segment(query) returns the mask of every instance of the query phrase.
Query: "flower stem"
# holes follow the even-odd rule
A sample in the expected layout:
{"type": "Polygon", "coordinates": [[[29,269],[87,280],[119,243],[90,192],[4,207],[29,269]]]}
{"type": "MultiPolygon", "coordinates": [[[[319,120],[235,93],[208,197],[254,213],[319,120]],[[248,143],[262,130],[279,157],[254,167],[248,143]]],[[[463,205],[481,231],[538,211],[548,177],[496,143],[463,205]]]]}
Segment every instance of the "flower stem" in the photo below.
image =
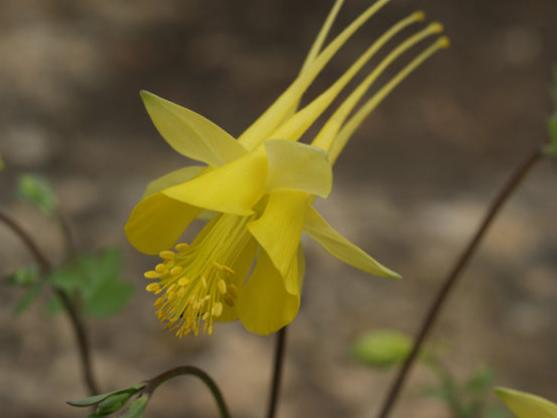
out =
{"type": "MultiPolygon", "coordinates": [[[[79,353],[84,383],[89,393],[94,394],[99,393],[98,387],[93,373],[90,352],[90,347],[85,326],[77,310],[68,294],[61,289],[52,286],[53,291],[60,300],[74,332],[79,353]]],[[[52,266],[50,262],[31,235],[26,232],[12,217],[0,211],[0,222],[3,223],[18,236],[28,249],[35,259],[39,267],[43,281],[52,271],[52,266]]]]}
{"type": "Polygon", "coordinates": [[[284,327],[277,333],[275,350],[272,380],[270,390],[269,401],[267,413],[267,418],[274,418],[276,415],[282,377],[282,372],[284,361],[287,332],[287,327],[284,327]]]}
{"type": "Polygon", "coordinates": [[[378,416],[380,418],[388,417],[396,401],[425,341],[436,322],[452,290],[456,285],[461,274],[475,253],[484,236],[504,205],[517,189],[529,172],[543,156],[543,149],[539,146],[517,167],[495,197],[477,230],[447,275],[421,325],[410,353],[401,367],[392,385],[389,390],[378,416]]]}
{"type": "Polygon", "coordinates": [[[208,388],[216,401],[221,418],[231,418],[229,411],[221,391],[215,381],[204,371],[194,366],[180,366],[166,371],[146,381],[146,386],[142,392],[150,396],[160,385],[173,378],[184,375],[192,375],[200,379],[208,388]]]}

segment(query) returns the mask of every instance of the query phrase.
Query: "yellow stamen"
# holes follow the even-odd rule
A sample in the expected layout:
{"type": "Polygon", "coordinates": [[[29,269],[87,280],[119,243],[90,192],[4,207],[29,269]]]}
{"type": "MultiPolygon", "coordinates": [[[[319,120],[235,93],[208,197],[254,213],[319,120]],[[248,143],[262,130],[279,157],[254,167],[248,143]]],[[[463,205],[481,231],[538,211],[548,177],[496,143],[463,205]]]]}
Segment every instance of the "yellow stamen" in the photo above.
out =
{"type": "Polygon", "coordinates": [[[175,266],[170,270],[170,274],[173,276],[177,276],[183,271],[183,267],[181,266],[175,266]]]}
{"type": "Polygon", "coordinates": [[[171,251],[162,251],[160,255],[165,261],[162,265],[167,269],[164,274],[152,271],[158,275],[158,283],[153,283],[146,288],[153,293],[165,292],[156,302],[157,315],[162,322],[178,336],[182,336],[192,333],[196,335],[200,332],[213,332],[213,321],[222,315],[224,304],[234,306],[237,293],[229,282],[231,276],[234,272],[230,266],[235,264],[252,238],[246,227],[251,218],[232,215],[221,215],[208,223],[190,247],[176,247],[178,254],[171,251]]]}
{"type": "Polygon", "coordinates": [[[185,243],[178,243],[175,247],[176,251],[181,252],[183,252],[187,250],[190,246],[189,244],[185,243]]]}
{"type": "Polygon", "coordinates": [[[160,285],[157,283],[152,283],[146,286],[146,290],[151,293],[157,294],[160,293],[161,289],[160,285]]]}
{"type": "Polygon", "coordinates": [[[168,250],[164,250],[159,253],[159,257],[164,260],[172,260],[175,258],[176,254],[172,251],[168,250]]]}
{"type": "Polygon", "coordinates": [[[212,316],[217,317],[217,318],[221,316],[223,311],[223,307],[222,303],[218,302],[216,302],[213,307],[212,310],[212,316]]]}
{"type": "Polygon", "coordinates": [[[148,279],[156,279],[161,277],[161,275],[160,273],[156,271],[151,270],[144,273],[144,277],[148,279]]]}
{"type": "Polygon", "coordinates": [[[155,271],[162,274],[168,271],[168,267],[164,264],[160,263],[161,264],[157,264],[155,268],[155,271]]]}
{"type": "Polygon", "coordinates": [[[227,293],[227,287],[225,281],[221,279],[218,283],[218,288],[219,292],[223,295],[227,293]]]}

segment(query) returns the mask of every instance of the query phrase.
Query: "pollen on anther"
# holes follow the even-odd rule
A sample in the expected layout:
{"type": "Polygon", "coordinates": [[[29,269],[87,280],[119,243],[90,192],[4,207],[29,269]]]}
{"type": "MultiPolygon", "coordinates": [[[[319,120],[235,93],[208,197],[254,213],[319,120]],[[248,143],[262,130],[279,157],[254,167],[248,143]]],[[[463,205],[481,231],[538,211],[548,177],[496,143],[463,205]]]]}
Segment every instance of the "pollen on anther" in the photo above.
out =
{"type": "Polygon", "coordinates": [[[212,310],[212,316],[216,317],[220,317],[223,311],[223,307],[222,303],[218,302],[217,302],[213,305],[212,310]]]}
{"type": "Polygon", "coordinates": [[[218,289],[220,293],[224,295],[227,291],[227,287],[225,281],[221,279],[218,283],[218,289]]]}
{"type": "Polygon", "coordinates": [[[177,276],[178,275],[183,271],[183,267],[179,266],[175,266],[170,270],[170,274],[173,276],[177,276]]]}
{"type": "Polygon", "coordinates": [[[147,285],[145,289],[149,292],[157,294],[160,293],[161,289],[160,285],[157,283],[152,283],[148,285],[147,285]]]}
{"type": "Polygon", "coordinates": [[[191,280],[185,277],[181,277],[178,281],[178,285],[181,286],[185,286],[189,284],[191,280]]]}
{"type": "Polygon", "coordinates": [[[159,272],[152,270],[151,270],[144,273],[144,277],[148,279],[156,279],[161,277],[161,275],[159,272]]]}
{"type": "Polygon", "coordinates": [[[164,250],[159,253],[159,257],[162,259],[167,260],[172,260],[175,258],[176,254],[172,251],[168,250],[164,250]]]}
{"type": "Polygon", "coordinates": [[[159,263],[161,264],[157,264],[155,268],[155,271],[162,274],[163,273],[167,272],[168,268],[165,264],[159,263]]]}
{"type": "Polygon", "coordinates": [[[182,252],[186,250],[190,247],[190,245],[186,243],[178,243],[175,247],[176,250],[180,252],[182,252]]]}

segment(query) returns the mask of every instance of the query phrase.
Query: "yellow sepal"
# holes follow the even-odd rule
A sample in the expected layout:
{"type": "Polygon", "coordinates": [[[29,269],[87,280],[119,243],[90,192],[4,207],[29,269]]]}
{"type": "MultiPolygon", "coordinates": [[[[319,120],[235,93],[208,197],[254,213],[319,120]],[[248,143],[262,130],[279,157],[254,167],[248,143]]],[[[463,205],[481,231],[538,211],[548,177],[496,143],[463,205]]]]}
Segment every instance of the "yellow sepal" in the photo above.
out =
{"type": "Polygon", "coordinates": [[[332,255],[345,263],[370,274],[390,279],[401,279],[400,275],[381,264],[357,246],[349,241],[328,224],[314,208],[310,208],[307,212],[304,229],[309,235],[313,239],[332,255]]]}
{"type": "Polygon", "coordinates": [[[332,167],[328,160],[327,154],[324,150],[301,143],[284,140],[269,140],[265,144],[268,160],[268,176],[267,187],[269,191],[278,190],[296,190],[305,192],[322,197],[327,197],[331,191],[332,185],[332,167]]]}
{"type": "Polygon", "coordinates": [[[311,196],[304,192],[292,191],[275,191],[270,194],[268,202],[261,217],[248,224],[248,229],[266,253],[279,273],[285,280],[287,291],[294,294],[297,290],[296,286],[286,279],[300,244],[300,240],[306,212],[309,207],[311,196]]]}
{"type": "Polygon", "coordinates": [[[167,196],[185,203],[202,208],[219,212],[247,216],[253,212],[252,208],[265,192],[267,175],[267,160],[264,150],[260,148],[234,161],[219,167],[211,169],[188,182],[165,189],[163,193],[167,196]]]}
{"type": "Polygon", "coordinates": [[[128,241],[139,251],[144,253],[153,255],[172,247],[188,226],[196,217],[199,213],[200,209],[170,198],[160,193],[155,193],[141,200],[135,207],[131,213],[125,227],[125,231],[128,241]]]}
{"type": "Polygon", "coordinates": [[[242,156],[246,152],[242,145],[224,130],[206,118],[188,109],[146,91],[141,91],[140,94],[149,115],[160,134],[173,149],[185,156],[195,160],[204,162],[212,166],[218,166],[242,156]]]}

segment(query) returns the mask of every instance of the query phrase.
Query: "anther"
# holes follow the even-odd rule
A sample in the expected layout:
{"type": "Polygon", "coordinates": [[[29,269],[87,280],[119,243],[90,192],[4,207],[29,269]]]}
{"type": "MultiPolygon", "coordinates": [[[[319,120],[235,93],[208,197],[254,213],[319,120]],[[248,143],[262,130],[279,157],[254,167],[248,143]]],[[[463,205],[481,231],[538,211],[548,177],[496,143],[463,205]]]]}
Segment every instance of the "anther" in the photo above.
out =
{"type": "Polygon", "coordinates": [[[216,317],[220,317],[221,316],[223,311],[223,307],[222,303],[218,302],[217,302],[213,305],[212,310],[212,316],[216,317]]]}
{"type": "Polygon", "coordinates": [[[218,289],[220,293],[224,295],[226,292],[227,294],[227,287],[225,281],[221,279],[221,280],[218,281],[218,289]]]}
{"type": "Polygon", "coordinates": [[[181,277],[178,281],[178,285],[181,286],[186,286],[190,283],[190,279],[189,279],[185,277],[181,277]]]}
{"type": "Polygon", "coordinates": [[[183,252],[187,250],[190,246],[189,244],[185,243],[178,243],[175,247],[176,250],[180,252],[183,252]]]}
{"type": "Polygon", "coordinates": [[[172,251],[168,250],[164,250],[159,253],[159,257],[162,259],[167,260],[172,260],[174,259],[176,254],[172,251]]]}
{"type": "Polygon", "coordinates": [[[181,266],[175,266],[170,270],[170,274],[173,276],[177,276],[178,275],[183,271],[183,267],[181,266]]]}
{"type": "Polygon", "coordinates": [[[161,277],[161,275],[159,272],[152,270],[151,270],[144,273],[144,277],[148,279],[156,279],[161,277]]]}
{"type": "Polygon", "coordinates": [[[155,268],[155,271],[162,274],[167,272],[168,268],[165,264],[159,263],[161,264],[157,264],[155,268]]]}
{"type": "Polygon", "coordinates": [[[152,283],[148,285],[147,285],[145,289],[149,292],[156,294],[160,293],[161,289],[160,285],[157,283],[152,283]]]}

